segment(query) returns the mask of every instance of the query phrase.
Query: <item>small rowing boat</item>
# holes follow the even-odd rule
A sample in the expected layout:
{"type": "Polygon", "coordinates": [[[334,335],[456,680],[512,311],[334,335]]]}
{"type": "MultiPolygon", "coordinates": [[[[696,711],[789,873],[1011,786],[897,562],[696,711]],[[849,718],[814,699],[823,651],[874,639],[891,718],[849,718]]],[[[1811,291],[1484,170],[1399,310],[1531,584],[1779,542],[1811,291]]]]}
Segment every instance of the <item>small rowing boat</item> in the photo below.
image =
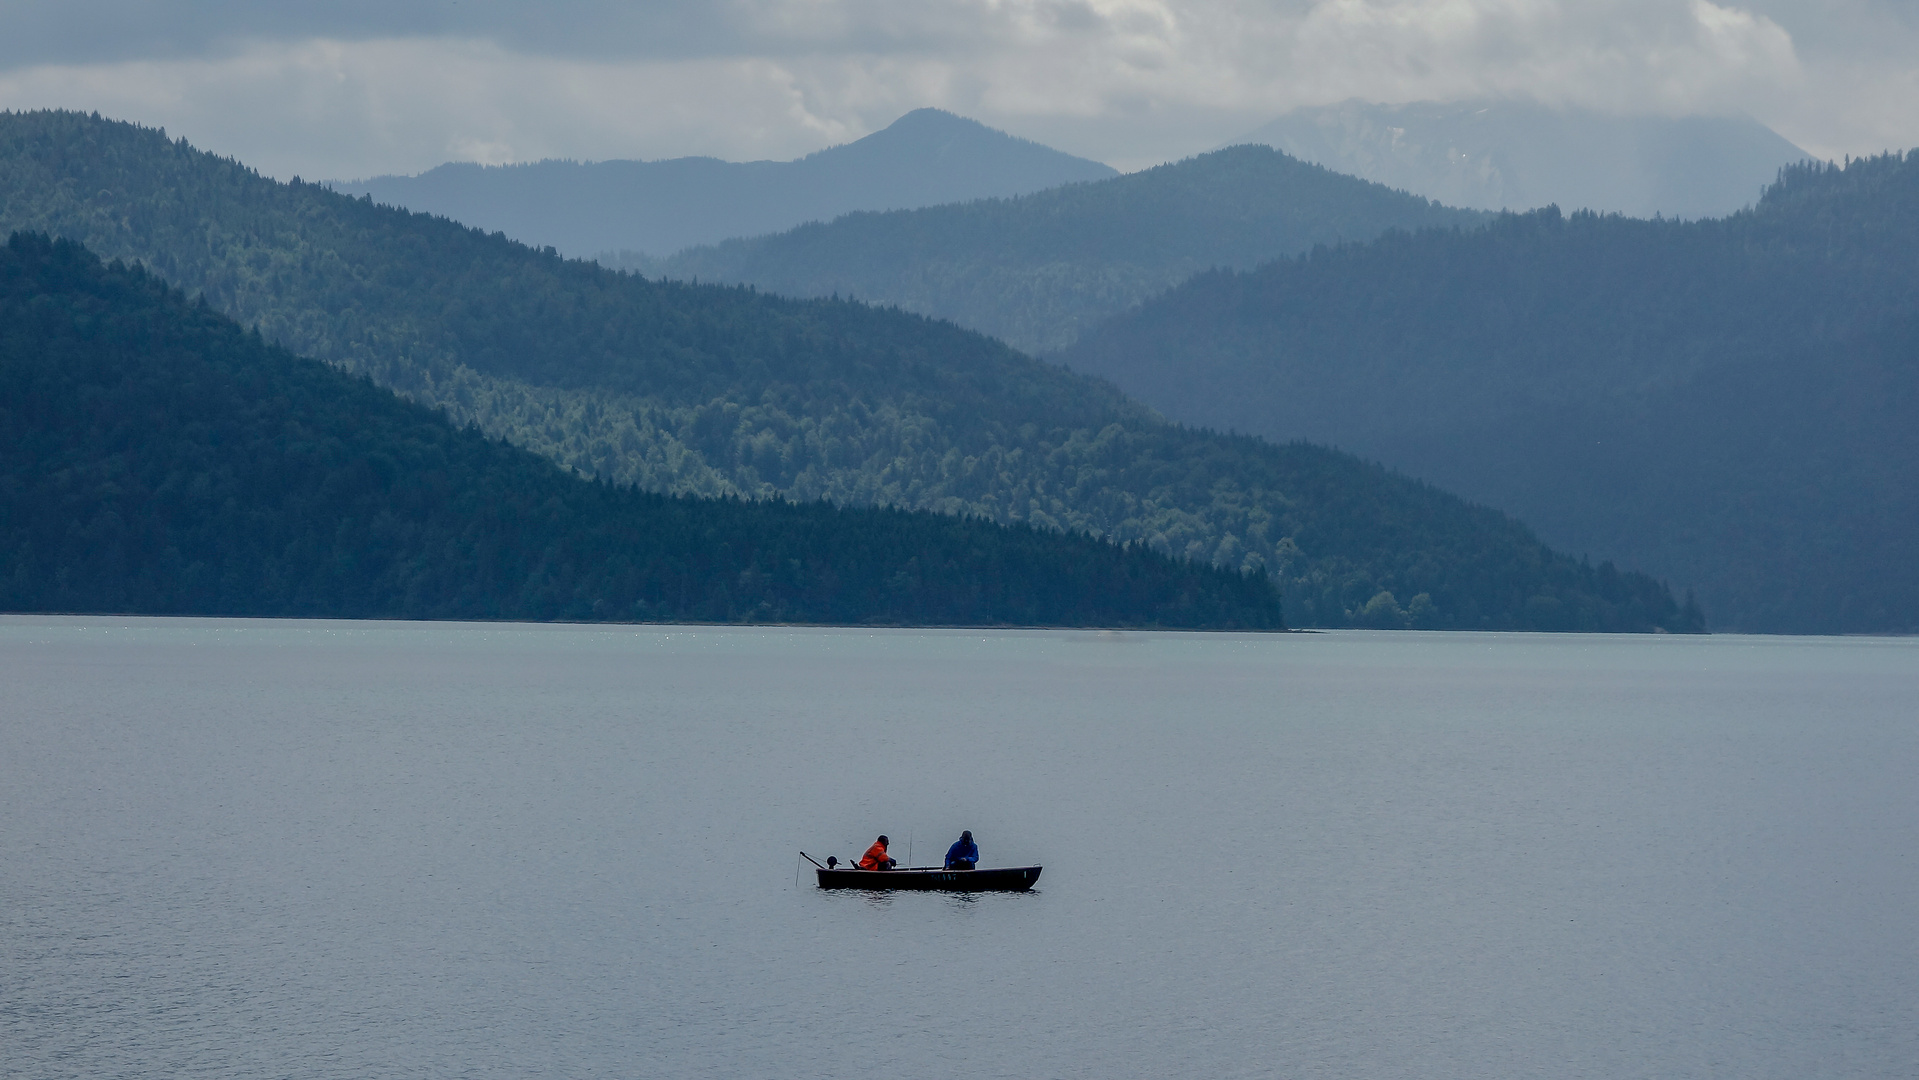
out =
{"type": "Polygon", "coordinates": [[[1030,889],[1040,876],[1042,866],[949,870],[934,866],[904,867],[883,871],[866,870],[855,867],[833,867],[823,866],[801,853],[816,866],[819,887],[825,889],[980,891],[1024,891],[1030,889]]]}

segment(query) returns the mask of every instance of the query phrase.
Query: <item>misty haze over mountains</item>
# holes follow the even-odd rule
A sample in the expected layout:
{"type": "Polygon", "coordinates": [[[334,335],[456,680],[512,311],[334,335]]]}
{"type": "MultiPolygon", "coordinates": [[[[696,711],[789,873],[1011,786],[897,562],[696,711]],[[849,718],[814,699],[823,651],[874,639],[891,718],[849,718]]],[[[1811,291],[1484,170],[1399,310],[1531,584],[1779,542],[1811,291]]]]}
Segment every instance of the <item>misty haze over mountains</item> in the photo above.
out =
{"type": "MultiPolygon", "coordinates": [[[[1559,545],[1699,588],[1719,627],[1794,632],[1887,631],[1919,626],[1918,519],[1911,507],[1913,365],[1915,162],[1897,154],[1839,170],[1793,165],[1753,210],[1707,219],[1462,210],[1247,143],[1133,174],[908,210],[866,212],[656,258],[612,259],[651,281],[544,254],[470,247],[506,239],[216,165],[186,147],[79,114],[23,114],[0,124],[0,218],[134,258],[275,335],[588,473],[665,491],[878,502],[1085,530],[1283,578],[1288,610],[1317,625],[1582,625],[1566,611],[1623,611],[1606,578],[1522,553],[1534,542],[1427,497],[1333,455],[1258,441],[1314,439],[1359,452],[1539,525],[1559,545]],[[1141,404],[942,324],[853,303],[789,307],[776,296],[833,294],[941,317],[1111,380],[1141,404]],[[762,291],[693,289],[661,277],[747,283],[762,291]],[[1537,597],[1570,590],[1557,609],[1503,583],[1532,575],[1537,597]],[[1147,407],[1172,420],[1255,436],[1244,440],[1162,425],[1147,407]],[[894,362],[914,375],[893,387],[873,374],[894,362]],[[313,213],[336,219],[338,236],[315,232],[313,213]],[[398,228],[420,252],[379,239],[398,228]]],[[[860,170],[855,155],[919,168],[976,140],[1030,163],[1093,165],[924,109],[876,136],[796,162],[713,167],[860,170]]],[[[530,185],[515,198],[543,214],[569,204],[530,185]]],[[[1681,154],[1660,167],[1721,176],[1681,154]]]]}
{"type": "Polygon", "coordinates": [[[690,249],[660,260],[613,260],[616,265],[650,275],[744,284],[793,297],[842,295],[944,318],[1038,354],[1063,348],[1098,323],[1211,267],[1247,268],[1324,245],[1371,240],[1389,230],[1472,227],[1488,215],[1449,207],[1296,160],[1265,146],[1241,145],[1127,175],[1009,198],[880,213],[862,212],[776,234],[690,249]]]}
{"type": "MultiPolygon", "coordinates": [[[[937,109],[918,109],[865,138],[790,161],[729,162],[703,156],[656,161],[550,161],[502,166],[450,162],[420,175],[330,182],[334,190],[448,218],[530,244],[654,273],[679,274],[690,269],[658,262],[688,248],[777,233],[850,214],[949,206],[990,198],[1010,198],[1120,175],[1114,170],[937,109]]],[[[1265,145],[1331,170],[1468,210],[1522,210],[1550,204],[1637,216],[1699,217],[1724,215],[1752,203],[1783,166],[1807,158],[1806,153],[1751,118],[1613,116],[1519,100],[1381,105],[1351,101],[1287,114],[1231,143],[1265,145]]],[[[1026,334],[1027,347],[1058,347],[1058,335],[1026,334]]],[[[916,309],[952,316],[942,305],[921,302],[916,309]]],[[[752,281],[755,275],[734,269],[723,276],[752,281]]]]}
{"type": "Polygon", "coordinates": [[[1516,100],[1384,105],[1355,101],[1294,111],[1234,141],[1270,145],[1303,160],[1460,207],[1518,211],[1556,204],[1566,211],[1585,209],[1644,217],[1696,218],[1725,215],[1753,203],[1781,169],[1810,155],[1752,118],[1617,116],[1516,100]]]}
{"type": "Polygon", "coordinates": [[[1518,522],[1346,455],[1304,444],[1280,445],[1175,427],[1101,382],[1032,359],[984,336],[906,313],[847,301],[797,301],[732,287],[654,281],[541,251],[430,215],[409,213],[304,183],[282,184],[154,130],[71,112],[0,114],[0,226],[84,241],[105,259],[133,260],[266,337],[349,370],[600,480],[671,493],[901,507],[1086,534],[1276,579],[1289,621],[1310,624],[1606,631],[1701,628],[1700,613],[1644,574],[1582,563],[1545,547],[1518,522]]]}
{"type": "Polygon", "coordinates": [[[1062,355],[1075,369],[1103,375],[1173,419],[1276,438],[1333,443],[1520,516],[1565,548],[1647,569],[1698,590],[1717,627],[1770,632],[1877,632],[1919,630],[1919,440],[1919,152],[1789,168],[1753,209],[1706,221],[1656,221],[1549,210],[1499,217],[1482,229],[1395,235],[1241,272],[1208,272],[1099,327],[1062,355]]]}
{"type": "Polygon", "coordinates": [[[659,161],[543,162],[503,166],[451,163],[414,177],[388,176],[329,184],[337,191],[412,210],[437,214],[538,247],[551,246],[573,258],[626,250],[656,256],[733,237],[770,233],[859,210],[890,210],[1013,195],[1118,175],[1112,168],[1006,134],[938,109],[919,109],[865,138],[790,161],[728,162],[702,156],[659,161]]]}

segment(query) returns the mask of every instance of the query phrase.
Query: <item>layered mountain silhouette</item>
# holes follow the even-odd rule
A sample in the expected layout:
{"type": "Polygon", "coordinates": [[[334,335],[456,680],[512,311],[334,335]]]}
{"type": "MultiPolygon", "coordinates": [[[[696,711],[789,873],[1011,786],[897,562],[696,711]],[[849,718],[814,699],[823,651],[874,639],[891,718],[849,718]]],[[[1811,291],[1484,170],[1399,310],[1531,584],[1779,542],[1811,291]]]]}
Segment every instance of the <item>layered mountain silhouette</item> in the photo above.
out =
{"type": "Polygon", "coordinates": [[[1124,550],[1083,536],[916,512],[660,496],[588,482],[337,370],[272,347],[134,267],[105,266],[77,244],[15,233],[0,253],[0,539],[0,609],[185,614],[996,625],[1112,625],[1279,629],[1279,598],[1267,578],[1178,562],[1138,547],[1124,550]]]}
{"type": "Polygon", "coordinates": [[[1354,101],[1291,112],[1235,141],[1270,145],[1304,160],[1456,206],[1493,210],[1524,210],[1553,205],[1630,215],[1694,218],[1725,215],[1752,204],[1780,168],[1810,155],[1750,117],[1614,116],[1572,107],[1551,107],[1523,99],[1479,101],[1385,105],[1354,101]]]}
{"type": "Polygon", "coordinates": [[[666,260],[627,261],[628,268],[673,278],[745,283],[788,296],[846,295],[947,319],[1034,352],[1060,349],[1095,324],[1209,267],[1246,268],[1319,245],[1370,239],[1390,229],[1477,225],[1486,215],[1453,209],[1297,160],[1262,146],[1239,146],[1116,178],[1008,198],[885,213],[859,213],[773,235],[689,250],[666,260]]]}
{"type": "Polygon", "coordinates": [[[294,351],[328,361],[596,478],[651,491],[918,509],[1080,533],[1236,570],[1263,570],[1281,583],[1289,621],[1297,624],[1620,630],[1695,629],[1700,620],[1653,579],[1554,553],[1516,521],[1341,453],[1305,444],[1275,445],[1172,426],[1101,381],[1074,374],[947,323],[853,302],[781,299],[742,288],[652,281],[544,252],[440,218],[378,205],[309,184],[281,184],[155,131],[70,112],[0,115],[0,226],[80,240],[109,259],[132,260],[294,351]]]}
{"type": "Polygon", "coordinates": [[[1284,439],[1323,439],[1520,515],[1565,548],[1640,566],[1697,589],[1719,627],[1791,633],[1919,630],[1919,386],[1919,153],[1788,168],[1754,208],[1725,218],[1686,223],[1546,211],[1504,216],[1481,230],[1401,234],[1240,272],[1211,272],[1103,326],[1063,355],[1076,369],[1101,374],[1173,418],[1284,439]]]}
{"type": "Polygon", "coordinates": [[[856,210],[888,210],[1018,194],[1117,175],[1109,166],[1078,158],[936,109],[921,109],[862,139],[790,161],[728,162],[704,156],[656,161],[615,160],[592,163],[553,160],[514,165],[446,164],[417,176],[388,176],[330,183],[335,190],[403,208],[440,215],[538,247],[551,246],[572,257],[624,251],[660,256],[694,245],[783,230],[808,221],[827,220],[856,210]]]}

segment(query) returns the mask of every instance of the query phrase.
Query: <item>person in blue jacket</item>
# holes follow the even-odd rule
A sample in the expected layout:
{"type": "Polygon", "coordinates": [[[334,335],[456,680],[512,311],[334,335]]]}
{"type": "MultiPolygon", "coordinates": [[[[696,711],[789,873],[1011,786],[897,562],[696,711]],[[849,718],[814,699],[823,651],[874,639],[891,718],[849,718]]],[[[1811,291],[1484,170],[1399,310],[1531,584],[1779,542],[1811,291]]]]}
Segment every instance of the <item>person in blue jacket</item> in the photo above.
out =
{"type": "Polygon", "coordinates": [[[944,869],[949,870],[975,870],[979,857],[979,853],[970,830],[962,832],[961,838],[951,846],[946,854],[944,869]]]}

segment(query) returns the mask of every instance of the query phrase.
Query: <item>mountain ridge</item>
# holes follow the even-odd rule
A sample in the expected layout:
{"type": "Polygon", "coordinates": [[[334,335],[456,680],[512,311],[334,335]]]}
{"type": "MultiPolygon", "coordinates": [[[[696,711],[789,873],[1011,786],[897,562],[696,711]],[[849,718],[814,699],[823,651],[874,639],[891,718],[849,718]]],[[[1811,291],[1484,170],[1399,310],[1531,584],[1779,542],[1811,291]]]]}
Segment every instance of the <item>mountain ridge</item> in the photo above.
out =
{"type": "Polygon", "coordinates": [[[775,231],[860,210],[885,210],[1020,193],[1118,174],[1108,166],[1072,156],[937,109],[920,109],[861,139],[786,161],[729,162],[707,157],[589,162],[552,160],[503,167],[451,162],[413,177],[389,176],[326,183],[337,192],[441,216],[578,258],[621,249],[663,255],[698,244],[775,231]]]}
{"type": "Polygon", "coordinates": [[[1486,217],[1331,172],[1264,147],[1239,146],[1122,176],[1013,197],[882,213],[863,212],[769,236],[734,240],[653,260],[601,257],[604,261],[653,276],[744,284],[791,296],[850,295],[958,323],[1034,353],[1058,350],[1101,321],[1209,267],[1246,268],[1320,245],[1372,238],[1388,230],[1477,225],[1486,217]]]}
{"type": "MultiPolygon", "coordinates": [[[[1238,272],[1206,273],[1107,324],[1062,355],[1077,369],[1103,375],[1176,420],[1336,444],[1540,523],[1558,545],[1645,567],[1698,591],[1720,626],[1785,632],[1900,631],[1919,627],[1919,580],[1905,569],[1919,515],[1887,502],[1844,407],[1767,432],[1736,414],[1792,416],[1823,401],[1877,401],[1875,408],[1906,408],[1919,339],[1882,340],[1919,312],[1919,153],[1788,168],[1751,210],[1694,223],[1548,211],[1503,216],[1477,232],[1401,234],[1238,272]],[[1829,498],[1801,498],[1786,488],[1817,483],[1773,444],[1789,428],[1798,452],[1832,462],[1829,498]],[[1757,565],[1796,570],[1819,587],[1798,590],[1798,608],[1781,607],[1757,565]],[[1694,430],[1722,430],[1751,469],[1721,468],[1721,448],[1695,440],[1694,430]],[[1636,431],[1672,452],[1657,459],[1606,432],[1636,431]],[[1855,346],[1881,366],[1878,375],[1837,364],[1855,346]],[[1832,541],[1827,516],[1837,505],[1852,538],[1832,541]],[[1768,536],[1769,550],[1713,538],[1768,536]],[[1877,381],[1887,390],[1873,399],[1853,389],[1877,381]],[[1735,393],[1750,372],[1756,397],[1735,393]],[[1883,613],[1852,623],[1845,611],[1883,613]],[[1619,492],[1617,504],[1588,493],[1619,492]]],[[[1876,420],[1880,450],[1919,474],[1919,460],[1891,420],[1876,420]]]]}
{"type": "Polygon", "coordinates": [[[1513,520],[1328,449],[1230,438],[1169,425],[1107,384],[1042,363],[952,324],[846,301],[785,300],[743,288],[651,281],[543,252],[439,218],[376,205],[310,184],[282,184],[149,130],[72,113],[0,114],[0,226],[80,239],[108,258],[134,259],[285,346],[345,368],[586,474],[652,491],[904,507],[1075,531],[1234,569],[1261,569],[1279,580],[1290,620],[1302,625],[1368,624],[1600,630],[1686,627],[1688,617],[1667,589],[1645,576],[1585,566],[1549,549],[1513,520]]]}

